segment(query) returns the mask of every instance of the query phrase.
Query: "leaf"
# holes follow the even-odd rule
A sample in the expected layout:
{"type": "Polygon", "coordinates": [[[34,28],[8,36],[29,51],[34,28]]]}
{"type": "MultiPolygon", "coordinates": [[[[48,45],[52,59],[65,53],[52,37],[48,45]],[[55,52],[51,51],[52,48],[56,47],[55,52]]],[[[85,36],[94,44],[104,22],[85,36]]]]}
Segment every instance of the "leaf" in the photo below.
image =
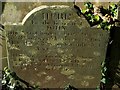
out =
{"type": "Polygon", "coordinates": [[[94,17],[95,21],[99,21],[100,19],[101,18],[97,15],[94,15],[94,17]]]}
{"type": "Polygon", "coordinates": [[[100,23],[97,27],[97,28],[101,28],[100,23]]]}
{"type": "Polygon", "coordinates": [[[5,85],[6,84],[6,80],[2,80],[2,84],[5,85]]]}
{"type": "Polygon", "coordinates": [[[106,83],[106,79],[104,78],[100,80],[102,81],[101,82],[105,84],[106,83]]]}
{"type": "Polygon", "coordinates": [[[113,4],[109,5],[109,9],[115,10],[116,8],[117,10],[117,5],[112,3],[113,4]]]}
{"type": "Polygon", "coordinates": [[[107,28],[109,31],[111,29],[111,25],[108,25],[107,28]]]}
{"type": "Polygon", "coordinates": [[[86,13],[87,10],[83,9],[82,12],[83,14],[86,13]]]}
{"type": "Polygon", "coordinates": [[[89,2],[85,2],[84,5],[87,7],[85,8],[92,9],[93,9],[93,4],[89,2]]]}
{"type": "Polygon", "coordinates": [[[94,18],[91,18],[90,22],[93,23],[94,23],[94,18]]]}

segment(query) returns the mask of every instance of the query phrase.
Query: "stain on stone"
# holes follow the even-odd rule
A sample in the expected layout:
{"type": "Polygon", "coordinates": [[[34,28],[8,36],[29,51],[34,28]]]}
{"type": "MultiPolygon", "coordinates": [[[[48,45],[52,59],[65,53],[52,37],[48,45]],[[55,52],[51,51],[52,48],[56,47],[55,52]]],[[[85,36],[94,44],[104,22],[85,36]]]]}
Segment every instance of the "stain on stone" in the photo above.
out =
{"type": "Polygon", "coordinates": [[[91,79],[89,80],[96,78],[92,76],[85,76],[82,78],[87,79],[91,79]]]}
{"type": "Polygon", "coordinates": [[[68,79],[75,79],[75,76],[74,75],[70,75],[69,77],[68,75],[68,79]]]}
{"type": "Polygon", "coordinates": [[[53,76],[47,76],[46,75],[45,80],[49,81],[53,79],[53,76]]]}
{"type": "Polygon", "coordinates": [[[81,85],[85,87],[89,86],[89,82],[85,81],[81,81],[81,85]]]}
{"type": "Polygon", "coordinates": [[[68,75],[70,75],[75,73],[75,70],[68,67],[63,67],[61,71],[61,74],[68,75]]]}

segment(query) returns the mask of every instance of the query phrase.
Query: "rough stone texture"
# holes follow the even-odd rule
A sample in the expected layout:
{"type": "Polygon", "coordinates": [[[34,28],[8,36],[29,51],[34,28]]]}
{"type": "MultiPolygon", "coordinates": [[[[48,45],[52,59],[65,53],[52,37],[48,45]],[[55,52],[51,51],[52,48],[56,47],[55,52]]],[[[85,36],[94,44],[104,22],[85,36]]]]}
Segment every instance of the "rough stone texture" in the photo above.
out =
{"type": "Polygon", "coordinates": [[[70,84],[76,87],[83,88],[96,88],[96,86],[100,84],[99,83],[101,78],[101,63],[105,58],[106,45],[107,45],[109,33],[100,29],[95,28],[91,28],[83,16],[77,16],[73,8],[67,7],[50,7],[36,12],[30,16],[24,24],[23,26],[6,26],[7,33],[8,37],[8,42],[9,58],[11,67],[19,76],[32,84],[38,84],[42,87],[57,88],[61,87],[62,88],[68,84],[70,84]]]}
{"type": "Polygon", "coordinates": [[[6,5],[4,9],[4,11],[2,15],[2,23],[6,23],[9,24],[14,23],[18,23],[20,20],[21,14],[22,16],[21,11],[18,11],[16,6],[12,3],[6,3],[6,5]]]}

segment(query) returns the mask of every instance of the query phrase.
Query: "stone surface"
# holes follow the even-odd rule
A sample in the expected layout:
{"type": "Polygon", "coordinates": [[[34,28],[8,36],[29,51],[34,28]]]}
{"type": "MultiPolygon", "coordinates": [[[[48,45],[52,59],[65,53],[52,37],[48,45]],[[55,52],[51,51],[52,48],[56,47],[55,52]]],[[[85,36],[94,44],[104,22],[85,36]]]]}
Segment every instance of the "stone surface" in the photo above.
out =
{"type": "Polygon", "coordinates": [[[109,33],[100,29],[95,28],[91,28],[83,16],[79,16],[75,13],[74,9],[68,6],[52,6],[37,11],[34,13],[30,15],[23,25],[10,26],[6,26],[7,33],[8,39],[8,46],[10,65],[13,70],[22,78],[32,84],[39,84],[41,88],[42,87],[57,88],[61,87],[61,88],[68,84],[68,83],[76,87],[83,88],[96,88],[97,85],[99,85],[101,74],[100,69],[101,71],[101,63],[105,58],[106,48],[108,40],[109,33]]]}

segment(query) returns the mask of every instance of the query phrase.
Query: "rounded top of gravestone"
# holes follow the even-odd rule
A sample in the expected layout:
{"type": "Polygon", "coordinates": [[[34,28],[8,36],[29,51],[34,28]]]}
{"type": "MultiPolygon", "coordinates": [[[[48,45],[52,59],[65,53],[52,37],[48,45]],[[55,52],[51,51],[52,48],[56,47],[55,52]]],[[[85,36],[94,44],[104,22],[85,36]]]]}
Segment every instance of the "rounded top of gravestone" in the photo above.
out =
{"type": "MultiPolygon", "coordinates": [[[[73,7],[62,5],[56,5],[52,6],[41,6],[34,9],[26,15],[22,22],[22,24],[30,24],[28,25],[37,24],[35,23],[40,24],[40,23],[42,24],[45,20],[45,19],[50,21],[49,25],[50,23],[50,25],[53,24],[54,21],[57,21],[66,23],[68,26],[68,22],[69,23],[73,22],[74,24],[75,25],[80,28],[86,27],[90,27],[89,23],[87,21],[84,17],[85,16],[80,15],[82,16],[78,16],[75,9],[73,7]]],[[[42,25],[43,27],[45,26],[43,25],[42,25]]]]}

